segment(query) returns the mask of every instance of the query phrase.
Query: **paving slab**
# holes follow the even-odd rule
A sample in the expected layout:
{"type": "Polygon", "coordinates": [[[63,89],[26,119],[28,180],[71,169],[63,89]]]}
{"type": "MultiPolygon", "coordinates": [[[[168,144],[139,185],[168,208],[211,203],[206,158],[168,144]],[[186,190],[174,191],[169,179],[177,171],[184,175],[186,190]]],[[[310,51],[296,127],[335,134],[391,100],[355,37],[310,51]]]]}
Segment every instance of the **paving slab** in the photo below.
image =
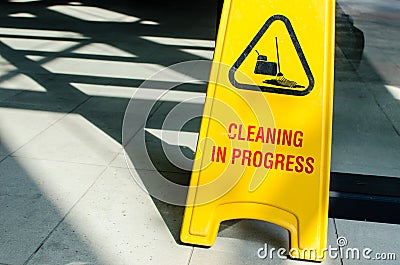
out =
{"type": "MultiPolygon", "coordinates": [[[[266,243],[276,247],[287,247],[288,235],[285,230],[268,223],[250,220],[226,222],[222,224],[216,244],[210,249],[177,245],[183,208],[169,205],[151,198],[138,187],[128,172],[124,156],[121,151],[121,127],[127,92],[116,91],[110,84],[126,88],[138,86],[146,77],[165,66],[187,60],[212,57],[215,22],[211,16],[216,6],[212,1],[177,6],[170,3],[160,3],[154,9],[151,4],[114,1],[112,5],[87,0],[82,6],[95,5],[102,10],[112,10],[139,19],[133,23],[87,22],[83,12],[74,18],[66,14],[76,3],[60,4],[56,11],[49,9],[50,3],[20,4],[7,3],[0,11],[4,18],[1,32],[4,44],[0,61],[0,101],[10,104],[0,110],[0,170],[4,185],[0,185],[1,215],[0,235],[4,242],[0,247],[0,263],[22,264],[39,245],[98,174],[103,167],[90,165],[111,165],[96,183],[44,243],[28,264],[183,264],[249,264],[307,264],[299,261],[258,259],[256,251],[266,243]],[[8,14],[24,11],[37,15],[36,19],[11,18],[8,14]],[[85,93],[91,89],[98,90],[100,85],[103,92],[96,94],[85,93]],[[74,112],[63,119],[63,112],[74,112]],[[5,156],[17,150],[10,158],[5,156]],[[144,21],[154,21],[152,26],[144,21]],[[28,78],[18,77],[20,73],[28,78]]],[[[378,90],[386,84],[399,85],[398,39],[398,27],[394,20],[387,19],[388,10],[396,11],[394,0],[372,1],[367,0],[351,4],[346,0],[345,11],[353,16],[355,23],[366,35],[366,44],[360,68],[346,58],[340,48],[336,48],[336,80],[333,170],[360,173],[400,175],[397,138],[394,128],[399,128],[399,105],[390,94],[378,90]],[[377,87],[365,88],[366,81],[376,83],[377,87]]],[[[146,144],[154,165],[168,180],[187,181],[190,173],[171,164],[162,151],[160,138],[155,134],[147,133],[146,144]]],[[[357,222],[343,225],[339,235],[350,233],[349,242],[363,242],[363,236],[379,234],[376,247],[386,245],[399,231],[391,226],[386,229],[373,225],[357,222]]],[[[145,178],[157,174],[146,160],[145,152],[135,152],[134,168],[145,178]]],[[[147,124],[149,129],[160,129],[166,115],[174,104],[168,103],[162,105],[147,124]]],[[[182,120],[189,113],[202,113],[202,104],[177,112],[174,120],[182,120]]],[[[142,128],[143,112],[131,113],[132,132],[142,128]]],[[[198,120],[183,128],[189,132],[198,132],[198,120]]],[[[334,246],[336,239],[331,219],[328,239],[334,246]]],[[[189,146],[178,147],[175,142],[168,142],[166,146],[180,151],[189,146]]],[[[323,264],[340,264],[338,260],[328,260],[323,264]]],[[[179,130],[173,123],[163,129],[179,130]]],[[[184,91],[204,92],[204,85],[201,89],[184,91]]]]}
{"type": "Polygon", "coordinates": [[[187,195],[191,172],[186,171],[178,172],[171,172],[161,171],[157,172],[152,170],[138,170],[133,168],[129,168],[131,174],[135,182],[143,192],[150,194],[154,200],[155,204],[170,232],[177,242],[180,241],[180,233],[183,217],[183,207],[186,203],[187,195]]]}
{"type": "Polygon", "coordinates": [[[151,117],[148,120],[146,124],[146,128],[155,129],[182,131],[182,130],[194,132],[198,132],[200,128],[200,124],[201,120],[197,119],[194,123],[188,123],[194,119],[201,117],[203,112],[204,107],[204,103],[199,100],[193,99],[193,102],[188,101],[186,102],[175,103],[171,102],[164,102],[153,112],[151,117]]]}
{"type": "Polygon", "coordinates": [[[400,168],[397,162],[400,158],[400,154],[398,151],[400,147],[400,142],[393,139],[397,139],[385,134],[380,135],[375,133],[370,134],[366,133],[356,133],[352,131],[334,131],[333,138],[331,170],[335,172],[341,172],[361,174],[366,174],[380,176],[400,176],[400,168]]]}
{"type": "MultiPolygon", "coordinates": [[[[145,128],[139,128],[136,123],[133,127],[136,127],[137,134],[130,140],[128,144],[126,139],[124,139],[125,149],[132,166],[136,169],[154,170],[170,172],[175,172],[190,171],[192,168],[193,158],[196,146],[201,119],[199,118],[202,113],[203,105],[198,103],[191,103],[161,102],[151,114],[146,121],[145,128]]],[[[135,113],[130,110],[127,117],[131,120],[135,113]]],[[[130,125],[125,123],[124,132],[129,130],[130,125]]]]}
{"type": "MultiPolygon", "coordinates": [[[[130,144],[124,147],[127,154],[128,162],[128,166],[140,170],[153,170],[179,173],[192,168],[193,160],[189,157],[185,155],[185,151],[178,144],[163,141],[150,133],[145,133],[145,139],[139,135],[135,136],[129,143],[130,144]]],[[[187,150],[191,155],[194,151],[187,150]]]]}
{"type": "Polygon", "coordinates": [[[382,111],[390,122],[393,128],[400,132],[400,119],[398,118],[400,114],[400,85],[395,86],[386,84],[385,85],[373,83],[368,83],[367,87],[375,99],[377,104],[382,110],[382,111]]]}
{"type": "Polygon", "coordinates": [[[397,162],[399,158],[400,139],[399,132],[400,124],[398,119],[400,112],[400,103],[389,90],[387,86],[379,82],[338,82],[335,86],[335,97],[333,127],[332,166],[332,171],[365,174],[389,176],[400,176],[400,168],[397,162]]]}
{"type": "Polygon", "coordinates": [[[368,88],[366,83],[360,80],[354,80],[352,81],[336,81],[334,84],[334,100],[335,104],[337,103],[341,103],[342,99],[369,99],[369,100],[373,99],[373,97],[371,93],[369,93],[368,88]]]}
{"type": "Polygon", "coordinates": [[[355,71],[349,71],[338,69],[337,69],[334,74],[334,78],[335,82],[338,81],[349,81],[360,80],[360,78],[359,74],[355,71]]]}
{"type": "Polygon", "coordinates": [[[87,101],[76,109],[73,112],[82,116],[111,137],[119,143],[122,143],[122,128],[125,111],[128,103],[130,99],[120,98],[93,97],[87,101]]]}
{"type": "MultiPolygon", "coordinates": [[[[252,220],[243,220],[226,227],[221,226],[219,234],[214,245],[208,249],[204,248],[195,248],[189,265],[213,264],[226,265],[269,264],[310,264],[309,262],[286,259],[280,259],[275,251],[271,258],[268,254],[265,259],[258,256],[258,249],[263,248],[268,250],[283,248],[288,249],[288,232],[284,229],[270,223],[252,220]]],[[[337,247],[336,242],[336,233],[332,218],[329,222],[328,243],[333,247],[337,247]]],[[[341,264],[339,259],[327,259],[320,264],[341,264]]]]}
{"type": "Polygon", "coordinates": [[[27,75],[26,74],[18,73],[18,71],[11,71],[7,73],[2,75],[0,79],[0,88],[2,89],[19,90],[24,91],[22,90],[33,91],[42,92],[46,92],[46,89],[34,80],[27,75]]]}
{"type": "Polygon", "coordinates": [[[94,125],[89,120],[78,114],[69,114],[55,124],[44,131],[16,152],[13,155],[20,157],[27,157],[50,160],[81,163],[86,164],[106,165],[112,161],[117,155],[121,151],[121,147],[118,142],[113,139],[100,129],[94,125]]]}
{"type": "Polygon", "coordinates": [[[347,244],[342,248],[344,252],[343,265],[369,264],[373,265],[377,264],[381,265],[398,264],[400,257],[400,226],[393,224],[387,224],[366,222],[336,219],[335,219],[338,235],[340,237],[344,237],[347,244]],[[353,257],[350,252],[347,256],[347,253],[349,248],[357,248],[360,252],[360,258],[358,259],[353,257]],[[386,254],[386,259],[388,259],[388,253],[394,253],[396,257],[396,260],[381,260],[376,254],[381,255],[382,259],[386,254]],[[371,251],[366,250],[365,256],[362,255],[365,248],[371,249],[371,251]]]}
{"type": "Polygon", "coordinates": [[[398,11],[400,7],[397,2],[391,0],[387,0],[376,2],[372,2],[367,0],[363,1],[358,1],[357,4],[344,0],[337,1],[347,15],[351,16],[355,26],[363,32],[365,41],[363,56],[360,66],[357,70],[358,75],[365,81],[370,82],[374,82],[378,81],[387,84],[399,84],[400,80],[398,75],[399,71],[395,61],[390,60],[393,56],[393,54],[398,55],[400,51],[397,44],[400,37],[398,33],[399,21],[398,11]]]}
{"type": "Polygon", "coordinates": [[[395,132],[400,132],[400,119],[398,119],[400,111],[400,101],[398,102],[391,100],[393,101],[386,102],[383,104],[381,106],[388,118],[391,122],[393,126],[393,128],[397,131],[395,132]]]}
{"type": "Polygon", "coordinates": [[[53,112],[51,108],[45,108],[37,111],[29,109],[29,106],[14,104],[1,104],[0,107],[0,155],[6,155],[12,153],[22,147],[41,132],[60,119],[65,115],[62,113],[53,112]]]}
{"type": "Polygon", "coordinates": [[[128,164],[125,157],[124,153],[119,153],[111,163],[110,166],[113,167],[128,168],[128,164]]]}
{"type": "MultiPolygon", "coordinates": [[[[335,87],[332,162],[332,171],[400,177],[400,169],[398,165],[399,131],[399,125],[400,101],[396,99],[400,69],[393,58],[397,58],[399,53],[397,42],[399,37],[398,30],[399,17],[396,11],[400,8],[399,4],[391,0],[386,0],[375,2],[364,0],[355,3],[345,0],[339,0],[338,3],[343,11],[348,15],[355,27],[362,31],[364,39],[363,55],[360,62],[353,62],[349,60],[353,65],[355,70],[344,74],[338,70],[335,87]],[[345,76],[354,75],[354,78],[345,80],[345,76]],[[346,82],[337,82],[339,79],[346,82]],[[392,87],[391,93],[388,85],[392,87]]],[[[346,64],[341,63],[340,58],[338,67],[346,64]]],[[[346,34],[338,35],[345,38],[346,34]]],[[[343,54],[336,53],[336,57],[343,54]]]]}
{"type": "Polygon", "coordinates": [[[22,91],[15,90],[5,89],[1,89],[0,87],[0,101],[4,101],[13,96],[16,95],[22,91]]]}
{"type": "Polygon", "coordinates": [[[86,264],[93,261],[92,252],[97,258],[97,262],[89,264],[180,264],[187,264],[192,251],[192,247],[177,244],[160,215],[152,200],[135,182],[127,169],[117,168],[108,168],[92,188],[80,201],[63,222],[51,236],[28,264],[30,265],[37,264],[86,264]],[[89,247],[81,252],[79,248],[81,239],[89,247]],[[53,248],[56,243],[63,245],[62,249],[53,248]]]}
{"type": "Polygon", "coordinates": [[[0,263],[13,264],[22,264],[28,259],[63,218],[64,216],[94,182],[104,169],[104,167],[88,165],[77,164],[22,158],[9,157],[0,163],[0,209],[1,213],[0,218],[0,263]]]}
{"type": "Polygon", "coordinates": [[[335,133],[339,131],[351,131],[355,136],[359,133],[366,133],[384,135],[387,137],[391,137],[394,141],[398,136],[393,128],[392,122],[387,117],[385,113],[382,109],[376,102],[375,98],[366,87],[366,85],[360,86],[357,84],[353,86],[348,84],[346,87],[337,88],[336,91],[338,96],[335,101],[334,107],[333,124],[333,129],[335,133]],[[353,91],[358,89],[358,92],[353,91]]]}
{"type": "Polygon", "coordinates": [[[11,70],[11,69],[0,74],[0,101],[4,101],[24,91],[34,91],[39,93],[42,92],[42,94],[47,91],[43,87],[27,75],[20,73],[16,70],[11,70]]]}
{"type": "Polygon", "coordinates": [[[364,63],[362,62],[357,70],[358,75],[360,76],[363,81],[368,82],[374,82],[379,81],[385,84],[400,85],[399,69],[396,64],[389,61],[383,62],[377,62],[372,60],[368,60],[368,61],[364,63]]]}
{"type": "Polygon", "coordinates": [[[69,112],[82,103],[89,97],[83,94],[76,90],[72,87],[67,84],[61,84],[61,82],[52,82],[46,81],[47,88],[50,86],[58,86],[59,90],[51,90],[44,93],[40,92],[32,91],[23,91],[15,95],[8,98],[7,102],[20,104],[28,104],[36,106],[49,106],[53,108],[57,109],[57,111],[68,113],[69,112]]]}

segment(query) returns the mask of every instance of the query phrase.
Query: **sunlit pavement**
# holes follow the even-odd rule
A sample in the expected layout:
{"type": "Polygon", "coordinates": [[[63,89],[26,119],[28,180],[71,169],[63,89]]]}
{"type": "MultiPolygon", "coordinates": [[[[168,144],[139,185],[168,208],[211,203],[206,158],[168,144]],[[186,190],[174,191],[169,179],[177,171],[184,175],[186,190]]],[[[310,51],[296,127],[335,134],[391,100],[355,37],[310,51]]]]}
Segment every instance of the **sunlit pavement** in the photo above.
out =
{"type": "MultiPolygon", "coordinates": [[[[95,1],[70,2],[66,1],[33,1],[13,0],[0,3],[0,258],[0,264],[71,264],[219,264],[307,264],[300,261],[258,258],[257,251],[267,243],[270,248],[288,247],[288,235],[285,230],[272,224],[251,220],[223,222],[215,246],[204,248],[182,245],[178,240],[183,208],[166,204],[150,197],[135,183],[126,164],[122,150],[122,122],[127,104],[136,87],[157,71],[175,63],[198,59],[211,59],[214,45],[216,6],[215,1],[145,1],[141,3],[119,0],[106,3],[95,1]]],[[[337,32],[334,137],[332,168],[340,172],[400,176],[400,60],[400,4],[396,1],[362,1],[339,1],[337,32]],[[358,57],[357,49],[359,42],[348,35],[348,21],[343,12],[352,16],[354,26],[364,33],[365,45],[362,58],[358,57]]],[[[376,253],[395,253],[400,260],[400,226],[394,225],[334,219],[329,219],[329,244],[336,248],[338,237],[345,236],[349,247],[371,249],[376,253]]],[[[158,131],[167,110],[195,92],[204,95],[206,84],[199,84],[177,90],[172,100],[163,103],[146,125],[151,135],[148,146],[157,163],[157,169],[168,175],[187,179],[190,174],[171,165],[161,155],[158,131]]],[[[397,264],[398,261],[329,258],[322,264],[397,264]]],[[[188,128],[188,146],[193,149],[199,120],[188,128]]],[[[142,175],[155,174],[154,170],[141,163],[134,168],[142,175]]],[[[201,114],[201,104],[193,104],[192,111],[201,114]]],[[[171,73],[171,77],[179,77],[181,73],[171,73]]]]}

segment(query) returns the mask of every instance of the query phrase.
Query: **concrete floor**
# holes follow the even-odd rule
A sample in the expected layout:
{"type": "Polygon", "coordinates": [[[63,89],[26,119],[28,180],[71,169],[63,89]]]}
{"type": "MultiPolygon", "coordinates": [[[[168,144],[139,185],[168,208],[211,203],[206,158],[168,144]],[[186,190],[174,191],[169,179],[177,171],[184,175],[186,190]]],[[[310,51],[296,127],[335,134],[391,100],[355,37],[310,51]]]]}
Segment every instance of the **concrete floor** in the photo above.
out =
{"type": "Polygon", "coordinates": [[[357,40],[347,41],[348,35],[343,21],[344,17],[340,15],[337,21],[337,40],[335,78],[334,119],[332,162],[332,171],[367,174],[382,176],[400,177],[400,166],[398,162],[400,158],[400,106],[399,102],[400,86],[398,57],[400,52],[397,43],[400,39],[400,34],[398,30],[400,26],[400,5],[395,1],[338,1],[342,12],[351,16],[355,27],[363,32],[365,43],[361,60],[354,59],[357,55],[357,47],[352,52],[348,47],[357,46],[357,40]]]}
{"type": "MultiPolygon", "coordinates": [[[[178,240],[183,208],[166,204],[150,197],[135,182],[124,159],[122,147],[122,124],[126,107],[135,88],[156,71],[175,63],[197,59],[211,59],[214,45],[216,7],[214,1],[189,2],[183,1],[164,2],[151,0],[140,3],[117,0],[109,2],[82,1],[83,5],[67,1],[1,2],[0,8],[0,265],[35,264],[175,264],[310,264],[300,261],[257,258],[257,250],[267,243],[271,248],[287,247],[289,233],[275,225],[253,220],[228,221],[222,224],[216,243],[211,249],[182,245],[178,240]]],[[[385,175],[399,178],[400,85],[399,41],[400,5],[395,1],[347,1],[338,1],[343,11],[352,16],[356,27],[363,31],[365,38],[365,50],[360,62],[356,58],[357,52],[349,49],[345,34],[336,38],[339,44],[336,50],[336,71],[334,133],[332,169],[336,171],[385,175]]],[[[387,224],[329,219],[329,245],[336,246],[338,237],[347,237],[349,247],[370,248],[375,252],[396,253],[400,259],[400,226],[387,224]]],[[[160,153],[159,139],[149,139],[148,147],[157,163],[157,169],[169,176],[187,179],[190,174],[171,165],[160,153]]],[[[394,261],[341,259],[326,259],[323,264],[398,264],[394,261]]],[[[164,102],[147,123],[148,127],[157,129],[172,103],[164,102]]],[[[183,87],[182,91],[205,94],[206,84],[195,84],[190,87],[183,87]]],[[[157,172],[139,163],[135,170],[142,175],[151,175],[157,172]]],[[[188,132],[197,132],[199,124],[197,120],[188,128],[188,132]]],[[[191,111],[201,113],[201,104],[197,104],[191,111]]],[[[134,119],[140,120],[142,114],[136,113],[134,119]]],[[[339,26],[346,22],[339,19],[339,26]]]]}

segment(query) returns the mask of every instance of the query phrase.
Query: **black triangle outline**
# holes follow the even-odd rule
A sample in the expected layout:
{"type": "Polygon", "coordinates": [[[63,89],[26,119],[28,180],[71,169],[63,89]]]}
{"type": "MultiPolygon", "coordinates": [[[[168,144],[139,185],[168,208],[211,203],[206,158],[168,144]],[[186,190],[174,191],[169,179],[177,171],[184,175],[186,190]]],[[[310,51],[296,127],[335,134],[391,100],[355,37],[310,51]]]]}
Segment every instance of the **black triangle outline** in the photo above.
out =
{"type": "Polygon", "coordinates": [[[303,52],[293,28],[288,18],[282,15],[272,15],[266,22],[234,64],[229,71],[229,79],[232,85],[237,88],[242,89],[249,90],[253,90],[272,93],[283,94],[297,96],[304,96],[310,93],[314,86],[314,78],[311,71],[303,52]],[[284,89],[275,87],[244,84],[236,81],[235,77],[235,73],[253,49],[258,42],[268,29],[274,21],[278,20],[282,21],[285,25],[300,60],[309,82],[309,86],[305,90],[300,90],[284,89]]]}

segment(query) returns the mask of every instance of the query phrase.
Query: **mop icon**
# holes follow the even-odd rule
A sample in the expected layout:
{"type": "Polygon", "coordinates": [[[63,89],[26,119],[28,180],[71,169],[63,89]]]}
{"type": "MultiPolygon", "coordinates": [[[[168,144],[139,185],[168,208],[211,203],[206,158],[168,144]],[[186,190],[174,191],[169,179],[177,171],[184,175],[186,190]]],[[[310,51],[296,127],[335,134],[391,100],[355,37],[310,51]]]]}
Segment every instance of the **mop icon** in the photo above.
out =
{"type": "Polygon", "coordinates": [[[256,74],[274,76],[274,79],[268,79],[263,81],[263,83],[269,84],[282,87],[295,88],[304,88],[304,86],[297,84],[297,82],[286,79],[281,71],[280,65],[280,61],[278,45],[278,40],[275,36],[276,48],[277,58],[277,62],[268,62],[267,57],[268,56],[262,55],[256,50],[257,54],[258,54],[257,61],[254,72],[256,74]]]}

